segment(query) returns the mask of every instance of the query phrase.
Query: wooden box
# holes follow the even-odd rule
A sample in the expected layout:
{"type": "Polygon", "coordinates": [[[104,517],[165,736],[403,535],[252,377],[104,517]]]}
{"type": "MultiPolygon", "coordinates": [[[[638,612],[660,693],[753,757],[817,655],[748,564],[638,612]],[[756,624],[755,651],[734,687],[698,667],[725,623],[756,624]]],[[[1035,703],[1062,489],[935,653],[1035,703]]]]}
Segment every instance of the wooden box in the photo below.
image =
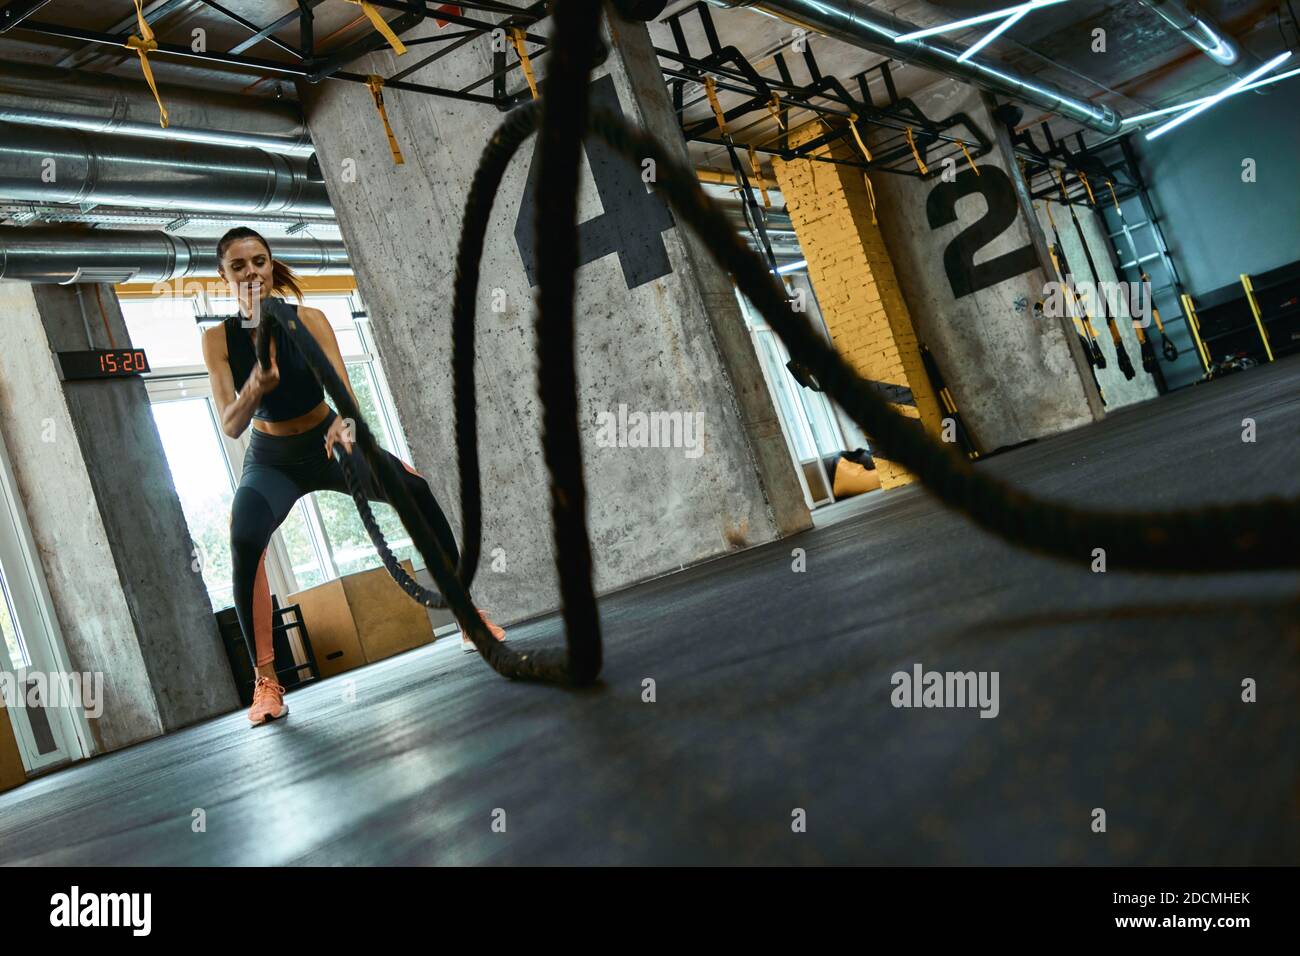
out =
{"type": "Polygon", "coordinates": [[[6,711],[3,700],[0,700],[0,793],[26,782],[26,775],[9,715],[6,711]]]}
{"type": "MultiPolygon", "coordinates": [[[[323,678],[409,650],[432,641],[434,634],[427,609],[407,595],[391,578],[385,568],[378,568],[345,576],[287,596],[285,605],[298,604],[323,678]]],[[[402,562],[403,568],[414,578],[413,564],[408,560],[402,562]]]]}

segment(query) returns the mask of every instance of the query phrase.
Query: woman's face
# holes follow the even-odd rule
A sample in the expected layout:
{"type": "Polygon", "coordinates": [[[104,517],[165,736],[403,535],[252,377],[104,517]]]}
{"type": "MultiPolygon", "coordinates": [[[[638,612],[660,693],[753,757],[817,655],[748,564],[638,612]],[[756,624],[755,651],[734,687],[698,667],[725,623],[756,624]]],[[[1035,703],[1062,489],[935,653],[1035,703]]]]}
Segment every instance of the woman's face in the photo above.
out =
{"type": "Polygon", "coordinates": [[[266,246],[255,238],[244,238],[231,243],[227,248],[219,266],[220,275],[227,281],[246,314],[252,314],[262,298],[270,293],[272,286],[272,258],[266,246]]]}

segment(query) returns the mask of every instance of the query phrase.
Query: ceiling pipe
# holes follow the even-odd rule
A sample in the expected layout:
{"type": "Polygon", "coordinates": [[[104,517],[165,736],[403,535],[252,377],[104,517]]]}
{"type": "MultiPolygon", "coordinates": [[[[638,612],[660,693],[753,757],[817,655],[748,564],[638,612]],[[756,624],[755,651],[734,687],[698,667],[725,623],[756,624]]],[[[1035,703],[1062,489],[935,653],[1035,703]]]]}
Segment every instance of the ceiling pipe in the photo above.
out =
{"type": "Polygon", "coordinates": [[[1191,42],[1215,62],[1224,67],[1237,76],[1243,76],[1259,65],[1252,56],[1243,58],[1242,51],[1231,37],[1209,18],[1195,14],[1180,0],[1137,0],[1155,13],[1181,33],[1191,42]]]}
{"type": "Polygon", "coordinates": [[[34,201],[229,211],[236,214],[279,213],[330,216],[334,215],[323,183],[309,181],[306,161],[251,148],[190,143],[168,143],[19,124],[0,124],[0,198],[34,201]]]}
{"type": "MultiPolygon", "coordinates": [[[[163,281],[194,276],[213,276],[217,275],[216,238],[204,239],[179,237],[158,231],[87,230],[68,227],[0,227],[0,279],[40,284],[91,282],[163,281]]],[[[271,240],[274,256],[303,275],[341,274],[351,271],[344,244],[298,237],[271,240]]]]}
{"type": "Polygon", "coordinates": [[[1000,64],[977,57],[959,60],[965,49],[934,37],[900,43],[893,42],[897,36],[918,31],[913,24],[873,8],[866,0],[707,0],[713,5],[723,7],[751,7],[810,30],[903,62],[910,63],[986,90],[1030,103],[1106,134],[1116,133],[1121,127],[1122,117],[1109,107],[1082,99],[1048,83],[1031,78],[1000,64]]]}
{"type": "Polygon", "coordinates": [[[183,228],[210,232],[221,231],[241,225],[253,226],[272,235],[280,234],[275,230],[292,228],[338,230],[337,221],[333,218],[283,214],[255,213],[235,213],[187,209],[147,209],[140,207],[116,206],[100,204],[83,211],[79,205],[0,199],[0,225],[9,220],[12,225],[75,223],[98,227],[116,228],[120,227],[146,230],[164,228],[170,232],[178,232],[183,228]]]}
{"type": "Polygon", "coordinates": [[[224,94],[166,84],[162,91],[169,114],[169,127],[161,129],[157,104],[147,84],[106,74],[29,64],[0,62],[0,122],[79,129],[87,132],[126,135],[168,140],[261,148],[272,152],[305,155],[314,150],[296,101],[224,94]]]}

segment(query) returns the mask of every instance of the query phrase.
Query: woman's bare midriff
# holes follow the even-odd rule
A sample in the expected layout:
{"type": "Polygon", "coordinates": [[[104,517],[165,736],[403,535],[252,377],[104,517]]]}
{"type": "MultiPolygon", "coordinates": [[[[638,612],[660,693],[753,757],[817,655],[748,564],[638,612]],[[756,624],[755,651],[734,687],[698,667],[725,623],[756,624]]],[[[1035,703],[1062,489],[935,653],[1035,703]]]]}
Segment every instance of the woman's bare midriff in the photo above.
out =
{"type": "Polygon", "coordinates": [[[295,435],[308,431],[326,418],[330,410],[328,404],[323,401],[318,406],[303,415],[283,421],[267,421],[254,418],[251,422],[252,427],[259,431],[269,435],[284,437],[295,435]]]}

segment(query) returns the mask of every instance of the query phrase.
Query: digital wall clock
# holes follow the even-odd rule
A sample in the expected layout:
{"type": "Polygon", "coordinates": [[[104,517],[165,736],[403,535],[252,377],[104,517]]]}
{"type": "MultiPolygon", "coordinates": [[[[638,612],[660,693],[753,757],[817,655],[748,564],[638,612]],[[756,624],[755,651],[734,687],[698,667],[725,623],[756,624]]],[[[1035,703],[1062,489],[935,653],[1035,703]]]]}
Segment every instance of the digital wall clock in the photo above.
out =
{"type": "Polygon", "coordinates": [[[142,349],[117,348],[74,351],[61,351],[57,353],[61,377],[63,381],[126,377],[149,372],[150,368],[145,353],[142,349]]]}

